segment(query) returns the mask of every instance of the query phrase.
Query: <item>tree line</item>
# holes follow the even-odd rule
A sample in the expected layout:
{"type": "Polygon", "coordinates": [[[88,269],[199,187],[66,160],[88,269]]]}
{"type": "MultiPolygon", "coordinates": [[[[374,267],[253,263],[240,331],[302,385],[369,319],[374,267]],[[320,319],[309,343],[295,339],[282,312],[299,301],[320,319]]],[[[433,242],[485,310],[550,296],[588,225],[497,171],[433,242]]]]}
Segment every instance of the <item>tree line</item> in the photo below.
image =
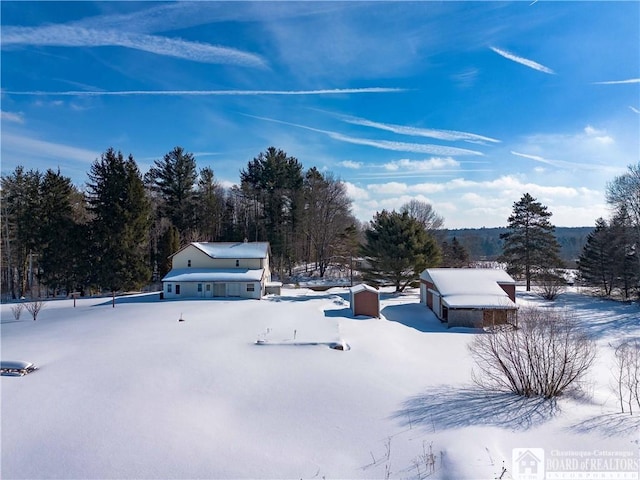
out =
{"type": "Polygon", "coordinates": [[[240,173],[240,185],[224,189],[209,166],[198,170],[194,155],[177,146],[161,158],[143,175],[132,157],[110,148],[91,164],[86,185],[82,191],[59,171],[26,170],[22,165],[1,179],[2,292],[12,298],[44,295],[48,293],[82,291],[87,289],[117,291],[135,289],[160,279],[171,269],[168,257],[182,246],[193,241],[270,241],[274,268],[279,273],[290,272],[297,263],[313,264],[323,274],[335,255],[348,251],[354,254],[362,228],[351,212],[351,203],[344,184],[330,173],[323,173],[313,166],[305,172],[299,160],[272,146],[251,160],[240,173]],[[30,287],[36,283],[43,286],[46,292],[31,292],[30,287]]]}
{"type": "MultiPolygon", "coordinates": [[[[367,225],[360,222],[352,215],[352,204],[343,181],[314,167],[304,170],[298,159],[273,146],[258,154],[240,172],[240,184],[224,189],[209,166],[198,170],[194,155],[177,146],[142,174],[133,157],[110,148],[91,164],[83,191],[72,184],[70,178],[50,169],[44,173],[19,167],[1,179],[1,198],[2,286],[4,295],[13,298],[44,296],[60,292],[133,290],[158,281],[171,269],[170,255],[192,241],[268,241],[271,247],[273,272],[281,279],[291,276],[299,265],[324,277],[330,265],[337,263],[352,267],[355,256],[365,259],[360,269],[365,280],[373,284],[393,284],[399,292],[416,280],[424,267],[468,267],[470,256],[462,243],[443,234],[444,219],[426,202],[412,200],[396,211],[379,211],[367,225]],[[34,283],[45,291],[32,292],[34,283]]],[[[503,252],[500,259],[514,276],[523,276],[529,284],[563,265],[548,210],[527,193],[515,205],[506,233],[501,234],[503,252]]],[[[640,237],[638,189],[631,180],[640,168],[630,167],[630,173],[611,182],[608,199],[618,210],[610,224],[600,219],[579,263],[585,282],[600,281],[589,262],[598,241],[612,248],[599,234],[605,230],[616,237],[615,259],[624,251],[623,261],[607,264],[632,272],[609,276],[607,286],[623,284],[629,294],[637,291],[639,258],[634,251],[640,237]],[[619,224],[624,224],[624,236],[620,236],[619,224]]],[[[601,260],[611,253],[601,251],[601,260]]]]}

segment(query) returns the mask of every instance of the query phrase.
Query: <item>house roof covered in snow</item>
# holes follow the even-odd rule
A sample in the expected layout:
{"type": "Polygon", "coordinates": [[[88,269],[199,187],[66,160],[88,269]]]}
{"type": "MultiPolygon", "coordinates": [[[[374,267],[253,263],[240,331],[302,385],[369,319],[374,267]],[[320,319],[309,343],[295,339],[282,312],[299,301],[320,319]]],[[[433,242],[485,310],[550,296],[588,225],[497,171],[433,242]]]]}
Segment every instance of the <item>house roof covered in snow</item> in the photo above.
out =
{"type": "Polygon", "coordinates": [[[377,294],[379,293],[377,289],[366,284],[359,284],[350,288],[350,291],[354,294],[364,291],[369,291],[377,294]]]}
{"type": "Polygon", "coordinates": [[[266,258],[269,252],[269,242],[193,242],[179,251],[181,251],[190,246],[193,246],[212,258],[234,259],[247,258],[253,259],[260,258],[266,258]]]}
{"type": "Polygon", "coordinates": [[[451,268],[435,268],[424,270],[419,278],[433,283],[440,294],[443,302],[450,307],[459,308],[500,308],[509,309],[516,308],[515,304],[499,284],[515,285],[515,280],[503,270],[495,269],[477,269],[465,268],[461,269],[451,268]]]}
{"type": "Polygon", "coordinates": [[[185,268],[183,269],[172,269],[162,280],[162,282],[259,282],[263,277],[264,269],[217,269],[195,268],[185,268]]]}

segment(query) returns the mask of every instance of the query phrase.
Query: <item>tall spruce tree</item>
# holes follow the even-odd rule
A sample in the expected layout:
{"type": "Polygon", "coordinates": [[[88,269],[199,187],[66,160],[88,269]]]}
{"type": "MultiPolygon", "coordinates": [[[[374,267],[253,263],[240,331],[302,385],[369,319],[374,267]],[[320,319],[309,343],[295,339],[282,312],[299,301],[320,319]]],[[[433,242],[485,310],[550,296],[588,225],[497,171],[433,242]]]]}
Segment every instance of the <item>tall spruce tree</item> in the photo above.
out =
{"type": "Polygon", "coordinates": [[[187,231],[196,227],[196,206],[195,187],[197,179],[196,161],[192,153],[188,153],[181,147],[177,146],[171,151],[164,155],[162,159],[155,161],[153,166],[145,176],[145,181],[155,193],[160,203],[158,212],[161,216],[169,219],[183,237],[187,235],[187,231]]]}
{"type": "Polygon", "coordinates": [[[55,172],[50,169],[44,175],[40,188],[41,205],[39,231],[41,247],[39,266],[41,271],[40,280],[48,287],[54,290],[64,289],[69,293],[77,287],[78,274],[77,270],[79,262],[76,257],[82,253],[82,249],[78,247],[78,242],[83,240],[77,238],[78,226],[74,220],[73,204],[75,191],[70,178],[62,176],[60,171],[55,172]]]}
{"type": "Polygon", "coordinates": [[[498,260],[507,263],[507,271],[514,276],[524,275],[526,282],[526,290],[530,291],[532,278],[539,273],[546,273],[563,265],[559,255],[560,246],[554,234],[555,227],[550,223],[549,219],[552,215],[545,206],[538,202],[529,193],[525,193],[520,200],[514,203],[512,215],[508,218],[507,233],[499,235],[503,241],[503,253],[498,260]]]}
{"type": "Polygon", "coordinates": [[[247,164],[247,168],[241,171],[241,187],[246,196],[252,201],[254,208],[255,235],[251,235],[253,240],[270,241],[274,262],[275,270],[281,273],[286,268],[291,269],[296,261],[294,248],[295,244],[295,233],[301,218],[302,208],[302,190],[303,184],[302,165],[295,157],[289,156],[285,152],[274,147],[269,147],[266,152],[262,152],[247,164]]]}
{"type": "Polygon", "coordinates": [[[151,274],[148,259],[148,233],[150,226],[150,206],[139,170],[131,154],[125,161],[121,152],[116,152],[110,147],[101,157],[93,163],[90,170],[87,197],[90,211],[93,216],[91,224],[94,281],[97,286],[113,291],[138,288],[150,280],[151,274]]]}
{"type": "Polygon", "coordinates": [[[424,269],[438,265],[441,258],[441,253],[437,244],[432,235],[428,234],[421,223],[406,212],[399,213],[394,211],[390,212],[384,210],[376,214],[369,227],[365,232],[366,243],[362,246],[362,253],[370,266],[363,269],[364,280],[379,284],[392,283],[395,287],[397,292],[401,292],[413,281],[417,280],[424,269]]]}
{"type": "Polygon", "coordinates": [[[204,240],[211,241],[216,241],[220,239],[222,235],[222,222],[224,210],[224,189],[218,182],[215,177],[214,172],[210,167],[206,167],[201,170],[197,186],[196,204],[197,206],[196,211],[197,225],[204,240]]]}
{"type": "Polygon", "coordinates": [[[607,296],[611,295],[613,288],[615,284],[616,274],[614,259],[617,255],[618,245],[613,230],[603,218],[598,218],[596,222],[595,230],[589,234],[578,262],[578,269],[583,282],[588,285],[597,287],[607,296]]]}

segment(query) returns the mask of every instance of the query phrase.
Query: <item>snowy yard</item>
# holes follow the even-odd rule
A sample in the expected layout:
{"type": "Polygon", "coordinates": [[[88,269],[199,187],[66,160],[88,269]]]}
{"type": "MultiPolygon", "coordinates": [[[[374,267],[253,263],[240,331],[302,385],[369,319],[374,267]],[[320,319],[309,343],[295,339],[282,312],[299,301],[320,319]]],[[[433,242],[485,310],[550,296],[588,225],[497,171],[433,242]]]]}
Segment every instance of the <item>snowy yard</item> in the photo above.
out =
{"type": "MultiPolygon", "coordinates": [[[[121,297],[113,309],[109,298],[72,300],[49,301],[34,323],[26,313],[16,322],[8,305],[2,305],[2,360],[28,360],[41,368],[25,377],[2,377],[2,478],[385,478],[424,478],[430,469],[424,453],[434,452],[436,472],[428,478],[457,479],[492,479],[501,475],[503,465],[508,469],[503,478],[519,478],[511,464],[513,448],[540,448],[546,451],[600,451],[631,452],[637,461],[640,415],[622,415],[611,386],[613,358],[611,344],[640,334],[639,307],[590,298],[573,292],[561,295],[554,305],[574,310],[598,344],[598,357],[585,389],[590,394],[583,398],[563,398],[556,403],[520,399],[507,394],[487,395],[471,384],[472,361],[466,346],[478,332],[467,329],[448,330],[419,302],[417,290],[400,295],[385,293],[381,296],[382,320],[350,316],[346,287],[320,292],[303,289],[283,289],[282,296],[255,300],[222,300],[160,301],[156,295],[121,297]],[[341,352],[328,346],[344,341],[351,349],[341,352]]],[[[518,304],[547,304],[532,295],[518,292],[518,304]]]]}

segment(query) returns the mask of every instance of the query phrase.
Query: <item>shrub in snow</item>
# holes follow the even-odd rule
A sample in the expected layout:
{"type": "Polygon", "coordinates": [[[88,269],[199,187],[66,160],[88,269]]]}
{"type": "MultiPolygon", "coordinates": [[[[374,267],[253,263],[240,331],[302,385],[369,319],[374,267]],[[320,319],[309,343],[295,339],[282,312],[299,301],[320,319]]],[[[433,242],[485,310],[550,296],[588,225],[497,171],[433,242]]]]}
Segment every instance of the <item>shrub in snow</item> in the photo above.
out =
{"type": "Polygon", "coordinates": [[[469,347],[476,364],[473,373],[474,382],[481,387],[490,390],[504,390],[528,397],[541,396],[548,399],[561,395],[569,387],[578,385],[595,359],[595,343],[580,329],[576,320],[569,311],[531,308],[521,310],[518,315],[518,329],[506,325],[485,334],[477,336],[469,347]]]}
{"type": "Polygon", "coordinates": [[[24,304],[20,303],[17,304],[11,307],[11,310],[13,315],[16,320],[19,320],[23,310],[24,310],[24,304]]]}
{"type": "Polygon", "coordinates": [[[27,310],[31,315],[34,321],[36,320],[38,315],[40,311],[44,306],[44,301],[39,299],[27,303],[26,302],[25,307],[27,310]]]}
{"type": "Polygon", "coordinates": [[[539,282],[535,290],[538,295],[547,300],[555,300],[558,296],[560,294],[564,292],[566,288],[566,281],[560,272],[553,269],[546,270],[541,273],[538,278],[539,282]]]}
{"type": "Polygon", "coordinates": [[[615,350],[615,368],[614,372],[615,382],[615,390],[620,403],[621,410],[624,414],[626,405],[630,414],[633,414],[633,406],[636,405],[640,408],[640,340],[636,339],[621,343],[615,350]]]}

